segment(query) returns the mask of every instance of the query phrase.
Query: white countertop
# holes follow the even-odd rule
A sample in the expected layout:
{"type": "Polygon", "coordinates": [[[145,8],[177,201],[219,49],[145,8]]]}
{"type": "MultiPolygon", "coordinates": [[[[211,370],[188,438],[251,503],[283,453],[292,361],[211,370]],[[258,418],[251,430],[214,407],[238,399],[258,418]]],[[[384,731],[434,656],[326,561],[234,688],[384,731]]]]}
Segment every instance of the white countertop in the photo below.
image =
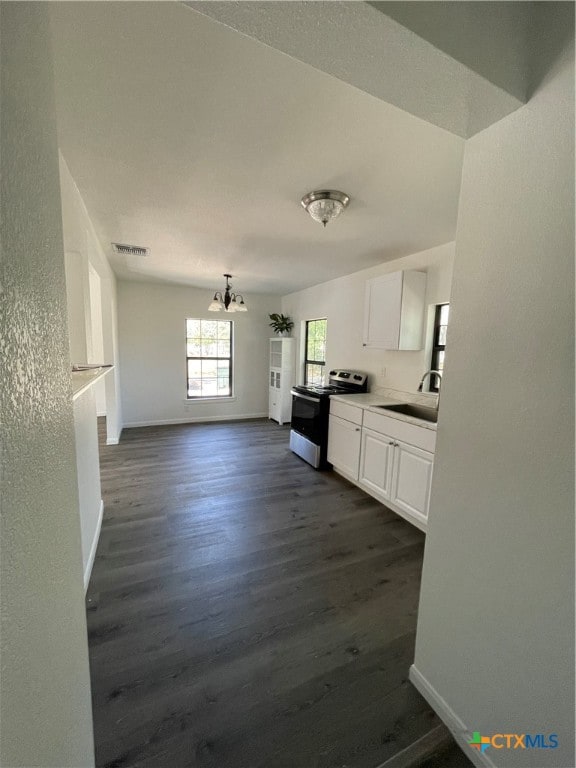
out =
{"type": "Polygon", "coordinates": [[[394,399],[386,395],[381,395],[377,393],[364,393],[360,394],[340,395],[331,395],[329,399],[333,400],[343,402],[349,405],[355,406],[368,411],[416,425],[423,428],[436,431],[437,427],[436,423],[429,422],[415,417],[392,411],[386,411],[376,406],[391,405],[409,402],[409,400],[394,399]]]}
{"type": "Polygon", "coordinates": [[[114,367],[110,365],[108,366],[100,366],[96,368],[92,368],[87,370],[76,371],[72,371],[72,399],[75,400],[82,394],[90,388],[94,383],[100,379],[114,367]]]}

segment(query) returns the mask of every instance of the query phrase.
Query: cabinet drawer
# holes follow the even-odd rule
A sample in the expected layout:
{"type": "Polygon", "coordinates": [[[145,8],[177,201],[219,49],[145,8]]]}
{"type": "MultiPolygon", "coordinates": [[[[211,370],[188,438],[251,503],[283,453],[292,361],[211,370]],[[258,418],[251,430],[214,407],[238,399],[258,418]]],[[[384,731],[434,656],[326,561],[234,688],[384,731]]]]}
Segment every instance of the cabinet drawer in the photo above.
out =
{"type": "Polygon", "coordinates": [[[436,431],[376,413],[367,410],[364,414],[363,426],[380,433],[396,438],[414,446],[433,453],[435,449],[436,435],[436,431]]]}
{"type": "Polygon", "coordinates": [[[330,403],[330,414],[346,420],[354,424],[361,425],[362,423],[363,409],[357,406],[353,406],[339,401],[331,400],[330,403]]]}

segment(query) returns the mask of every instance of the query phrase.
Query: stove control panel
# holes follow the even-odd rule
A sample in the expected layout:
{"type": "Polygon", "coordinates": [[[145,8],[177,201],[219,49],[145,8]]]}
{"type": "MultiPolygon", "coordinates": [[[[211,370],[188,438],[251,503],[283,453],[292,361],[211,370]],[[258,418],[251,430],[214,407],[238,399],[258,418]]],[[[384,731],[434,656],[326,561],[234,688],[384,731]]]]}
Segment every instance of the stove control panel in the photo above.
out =
{"type": "Polygon", "coordinates": [[[336,386],[340,383],[344,383],[348,385],[352,384],[354,389],[365,392],[367,391],[367,381],[368,375],[361,372],[337,369],[329,371],[330,385],[336,386]]]}

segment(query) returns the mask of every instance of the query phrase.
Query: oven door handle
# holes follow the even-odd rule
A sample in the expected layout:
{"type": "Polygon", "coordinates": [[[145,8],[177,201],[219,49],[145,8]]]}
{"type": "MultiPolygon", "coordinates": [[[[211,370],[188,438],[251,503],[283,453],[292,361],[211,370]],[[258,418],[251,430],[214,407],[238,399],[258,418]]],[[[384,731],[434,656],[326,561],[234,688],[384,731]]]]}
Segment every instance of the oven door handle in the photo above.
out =
{"type": "Polygon", "coordinates": [[[294,390],[291,390],[291,394],[296,397],[309,401],[316,403],[320,403],[320,399],[308,396],[294,390]]]}

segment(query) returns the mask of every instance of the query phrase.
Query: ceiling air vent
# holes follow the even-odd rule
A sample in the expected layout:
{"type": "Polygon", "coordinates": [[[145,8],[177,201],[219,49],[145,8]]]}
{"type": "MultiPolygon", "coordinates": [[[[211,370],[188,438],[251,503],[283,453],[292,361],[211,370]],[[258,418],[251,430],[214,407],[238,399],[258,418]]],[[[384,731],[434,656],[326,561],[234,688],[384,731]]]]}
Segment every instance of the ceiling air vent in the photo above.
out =
{"type": "Polygon", "coordinates": [[[112,246],[115,253],[122,255],[144,256],[148,256],[150,252],[149,248],[139,246],[124,244],[116,243],[112,243],[112,246]]]}

